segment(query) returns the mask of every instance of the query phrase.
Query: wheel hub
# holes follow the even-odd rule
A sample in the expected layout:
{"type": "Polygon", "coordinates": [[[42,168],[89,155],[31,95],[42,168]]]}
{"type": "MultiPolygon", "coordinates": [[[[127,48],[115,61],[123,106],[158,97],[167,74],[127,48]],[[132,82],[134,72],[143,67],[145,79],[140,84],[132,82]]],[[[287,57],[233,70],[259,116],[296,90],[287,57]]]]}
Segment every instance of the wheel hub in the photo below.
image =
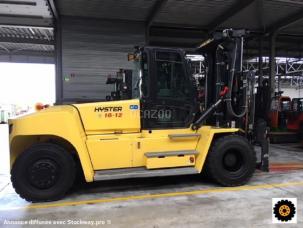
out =
{"type": "Polygon", "coordinates": [[[235,155],[230,153],[226,155],[224,159],[224,161],[226,165],[227,166],[231,167],[235,165],[237,161],[237,159],[235,155]]]}
{"type": "Polygon", "coordinates": [[[223,158],[223,165],[226,170],[231,172],[235,172],[241,169],[243,160],[243,158],[240,153],[239,151],[233,150],[229,150],[231,151],[227,151],[223,158]]]}
{"type": "Polygon", "coordinates": [[[53,161],[49,159],[42,159],[44,160],[39,160],[33,163],[32,165],[29,169],[29,180],[32,185],[37,188],[42,189],[46,189],[51,187],[57,182],[59,174],[59,168],[57,164],[53,161]]]}

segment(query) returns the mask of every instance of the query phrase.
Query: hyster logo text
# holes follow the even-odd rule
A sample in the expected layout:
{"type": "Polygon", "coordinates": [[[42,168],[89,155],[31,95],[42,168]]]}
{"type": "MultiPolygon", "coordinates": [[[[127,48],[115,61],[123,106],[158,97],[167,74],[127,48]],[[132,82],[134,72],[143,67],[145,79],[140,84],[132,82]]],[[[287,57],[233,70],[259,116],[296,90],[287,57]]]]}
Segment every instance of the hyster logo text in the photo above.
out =
{"type": "Polygon", "coordinates": [[[122,107],[95,107],[95,110],[93,111],[98,112],[118,112],[122,111],[122,107]]]}

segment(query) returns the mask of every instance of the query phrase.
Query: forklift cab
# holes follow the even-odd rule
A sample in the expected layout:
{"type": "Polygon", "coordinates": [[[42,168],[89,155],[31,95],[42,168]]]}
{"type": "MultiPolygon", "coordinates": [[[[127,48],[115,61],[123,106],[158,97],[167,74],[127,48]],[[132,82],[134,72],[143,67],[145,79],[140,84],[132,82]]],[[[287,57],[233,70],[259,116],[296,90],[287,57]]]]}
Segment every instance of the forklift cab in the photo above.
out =
{"type": "Polygon", "coordinates": [[[303,98],[293,98],[291,102],[291,111],[288,118],[287,127],[288,130],[293,131],[299,133],[299,139],[302,140],[303,138],[303,98]]]}
{"type": "Polygon", "coordinates": [[[278,130],[288,129],[287,128],[287,117],[289,113],[291,110],[291,98],[287,96],[283,96],[279,95],[277,96],[272,98],[271,105],[271,107],[269,115],[271,129],[278,130]]]}
{"type": "Polygon", "coordinates": [[[303,111],[303,98],[293,98],[291,102],[292,108],[291,108],[293,112],[298,113],[302,113],[303,111]]]}
{"type": "Polygon", "coordinates": [[[133,76],[133,81],[135,82],[132,93],[134,99],[139,97],[141,105],[141,113],[142,129],[156,129],[179,128],[188,128],[193,121],[195,115],[197,110],[196,94],[196,90],[193,79],[190,74],[184,51],[175,49],[148,47],[137,49],[133,57],[135,68],[133,76]]]}

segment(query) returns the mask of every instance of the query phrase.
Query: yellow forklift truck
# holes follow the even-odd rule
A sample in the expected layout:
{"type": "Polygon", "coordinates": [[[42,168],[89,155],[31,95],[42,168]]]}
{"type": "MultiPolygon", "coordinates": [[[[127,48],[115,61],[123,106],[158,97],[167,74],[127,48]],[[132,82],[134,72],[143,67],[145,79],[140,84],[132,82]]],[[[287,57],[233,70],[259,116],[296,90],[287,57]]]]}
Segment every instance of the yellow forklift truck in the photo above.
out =
{"type": "Polygon", "coordinates": [[[242,72],[243,43],[245,32],[241,30],[226,30],[214,35],[197,49],[197,53],[203,54],[208,65],[204,80],[205,94],[202,103],[197,100],[197,86],[190,71],[190,62],[186,59],[184,50],[153,47],[136,48],[135,52],[127,57],[134,62],[133,83],[131,98],[124,100],[62,105],[47,107],[37,112],[9,121],[11,172],[11,181],[17,193],[23,198],[31,202],[56,200],[63,197],[73,184],[79,167],[87,182],[118,179],[197,174],[205,171],[218,183],[224,186],[236,186],[245,184],[253,175],[256,165],[256,155],[252,145],[260,143],[266,132],[259,130],[256,134],[255,129],[263,129],[254,125],[254,96],[246,73],[242,72]]]}

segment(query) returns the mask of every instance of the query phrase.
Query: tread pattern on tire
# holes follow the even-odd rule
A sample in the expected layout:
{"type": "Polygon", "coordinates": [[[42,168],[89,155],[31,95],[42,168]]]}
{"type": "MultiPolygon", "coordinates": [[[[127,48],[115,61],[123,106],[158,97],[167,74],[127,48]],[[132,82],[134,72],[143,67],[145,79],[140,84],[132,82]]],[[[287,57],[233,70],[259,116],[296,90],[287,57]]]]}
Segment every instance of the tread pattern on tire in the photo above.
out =
{"type": "Polygon", "coordinates": [[[252,146],[245,137],[238,135],[226,135],[228,136],[223,136],[215,140],[209,152],[208,153],[207,158],[205,162],[205,171],[210,178],[221,185],[226,186],[232,187],[246,184],[248,180],[252,177],[254,172],[251,172],[246,178],[239,182],[234,184],[228,183],[224,179],[217,175],[215,169],[218,168],[213,165],[214,162],[211,160],[215,159],[216,153],[216,151],[220,144],[225,141],[230,141],[236,138],[243,141],[251,149],[250,153],[253,153],[253,160],[252,162],[255,167],[256,161],[256,155],[254,151],[252,146]]]}
{"type": "Polygon", "coordinates": [[[21,153],[17,158],[13,165],[11,172],[11,181],[14,188],[17,194],[22,198],[30,202],[43,202],[59,200],[59,199],[63,198],[68,191],[72,186],[74,182],[76,171],[75,173],[76,166],[75,162],[71,154],[65,150],[65,149],[60,146],[53,143],[37,143],[32,146],[21,153]],[[69,174],[69,181],[66,181],[64,190],[59,194],[55,196],[51,197],[47,199],[42,199],[37,197],[33,197],[32,195],[21,189],[17,178],[19,174],[17,173],[19,168],[24,164],[22,164],[30,155],[36,151],[42,150],[46,148],[51,148],[55,151],[56,150],[63,154],[70,163],[72,171],[69,174]]]}

